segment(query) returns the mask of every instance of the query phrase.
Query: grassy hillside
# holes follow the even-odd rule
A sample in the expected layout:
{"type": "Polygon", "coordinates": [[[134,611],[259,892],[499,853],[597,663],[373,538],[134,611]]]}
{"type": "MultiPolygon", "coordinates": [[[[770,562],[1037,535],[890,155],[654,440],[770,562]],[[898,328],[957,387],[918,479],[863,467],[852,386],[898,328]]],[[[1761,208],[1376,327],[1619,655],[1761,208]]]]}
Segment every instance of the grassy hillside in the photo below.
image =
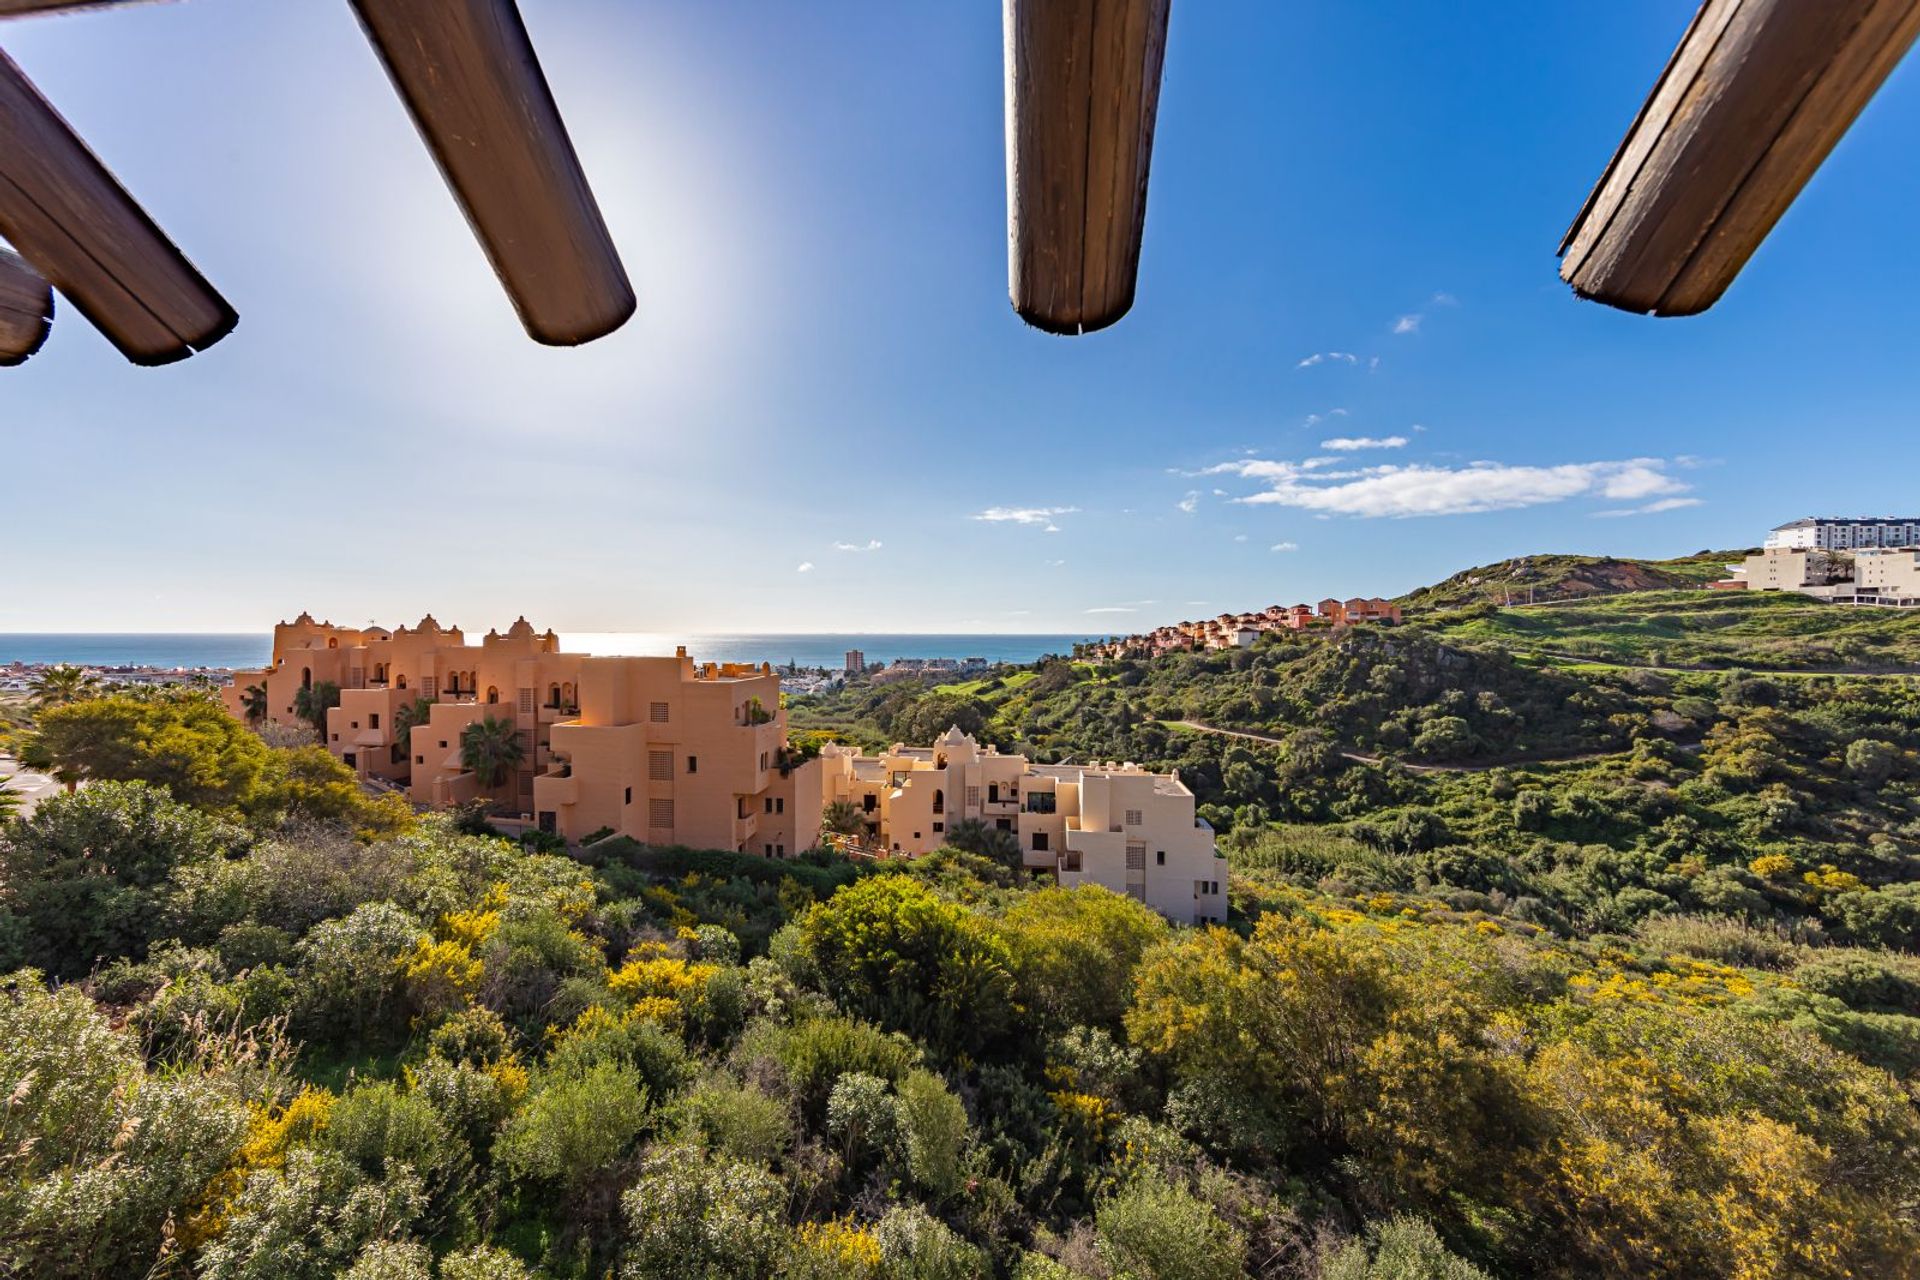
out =
{"type": "Polygon", "coordinates": [[[1827,605],[1792,593],[1694,591],[1645,592],[1509,609],[1482,607],[1433,618],[1420,625],[1453,642],[1492,645],[1512,651],[1568,655],[1600,661],[1655,666],[1813,670],[1851,668],[1920,668],[1920,613],[1827,605]]]}
{"type": "Polygon", "coordinates": [[[1549,554],[1521,557],[1466,570],[1434,585],[1403,595],[1398,601],[1409,610],[1448,610],[1479,604],[1534,603],[1696,587],[1725,576],[1726,566],[1749,553],[1742,551],[1700,551],[1689,556],[1664,560],[1644,560],[1594,556],[1549,554]]]}

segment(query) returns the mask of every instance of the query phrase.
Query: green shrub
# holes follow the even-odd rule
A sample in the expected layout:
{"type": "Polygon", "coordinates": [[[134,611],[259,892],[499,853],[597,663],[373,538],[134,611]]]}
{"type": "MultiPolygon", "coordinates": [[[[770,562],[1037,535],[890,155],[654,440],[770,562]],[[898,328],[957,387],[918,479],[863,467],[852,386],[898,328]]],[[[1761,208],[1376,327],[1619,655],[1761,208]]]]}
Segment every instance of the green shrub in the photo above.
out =
{"type": "Polygon", "coordinates": [[[683,1147],[658,1146],[645,1153],[636,1182],[621,1199],[628,1238],[620,1273],[623,1280],[679,1280],[683,1277],[700,1277],[704,1280],[759,1280],[772,1274],[788,1240],[782,1221],[786,1197],[780,1183],[763,1167],[722,1158],[713,1158],[683,1147]]]}

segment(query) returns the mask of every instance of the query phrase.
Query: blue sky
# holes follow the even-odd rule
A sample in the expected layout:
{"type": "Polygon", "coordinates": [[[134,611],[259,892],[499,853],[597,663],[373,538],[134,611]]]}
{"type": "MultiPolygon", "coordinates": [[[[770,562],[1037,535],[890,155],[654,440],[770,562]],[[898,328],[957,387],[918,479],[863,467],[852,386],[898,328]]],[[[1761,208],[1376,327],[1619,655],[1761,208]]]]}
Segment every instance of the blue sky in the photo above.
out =
{"type": "Polygon", "coordinates": [[[1536,550],[1658,555],[1745,544],[1797,515],[1911,508],[1920,363],[1913,353],[1920,79],[1897,72],[1720,306],[1703,317],[1654,321],[1576,301],[1556,278],[1555,245],[1688,20],[1686,3],[1175,3],[1137,305],[1113,330],[1068,340],[1025,329],[1007,306],[998,5],[522,0],[529,24],[641,300],[638,317],[613,337],[574,351],[528,342],[343,3],[193,1],[0,25],[0,41],[239,309],[240,329],[211,351],[161,371],[132,369],[69,310],[39,357],[0,376],[5,560],[0,630],[256,630],[299,611],[391,622],[431,611],[473,629],[528,616],[564,631],[1105,631],[1334,593],[1394,594],[1475,564],[1536,550]]]}

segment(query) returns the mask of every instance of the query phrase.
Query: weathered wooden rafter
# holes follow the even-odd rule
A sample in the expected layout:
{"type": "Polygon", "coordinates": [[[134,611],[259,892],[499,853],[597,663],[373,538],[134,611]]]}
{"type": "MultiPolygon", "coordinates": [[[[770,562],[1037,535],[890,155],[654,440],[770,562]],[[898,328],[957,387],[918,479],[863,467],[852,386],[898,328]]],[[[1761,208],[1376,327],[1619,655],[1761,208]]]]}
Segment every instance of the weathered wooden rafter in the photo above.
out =
{"type": "Polygon", "coordinates": [[[1170,0],[1004,0],[1005,79],[1010,291],[1014,308],[1027,322],[1051,332],[1073,334],[1099,329],[1119,320],[1133,304],[1143,235],[1149,174],[1170,0]]]}
{"type": "Polygon", "coordinates": [[[0,368],[21,364],[43,344],[50,330],[53,311],[52,291],[47,281],[16,254],[0,247],[0,368]]]}
{"type": "Polygon", "coordinates": [[[1635,312],[1673,316],[1699,313],[1718,300],[1920,33],[1920,0],[1706,0],[1561,246],[1561,276],[1582,296],[1635,312]]]}
{"type": "Polygon", "coordinates": [[[0,52],[0,234],[135,364],[156,365],[182,359],[220,339],[237,324],[237,315],[162,232],[5,54],[0,52]]]}
{"type": "Polygon", "coordinates": [[[370,40],[532,337],[547,344],[570,345],[591,341],[620,327],[635,310],[635,296],[558,111],[514,0],[350,0],[370,40]]]}

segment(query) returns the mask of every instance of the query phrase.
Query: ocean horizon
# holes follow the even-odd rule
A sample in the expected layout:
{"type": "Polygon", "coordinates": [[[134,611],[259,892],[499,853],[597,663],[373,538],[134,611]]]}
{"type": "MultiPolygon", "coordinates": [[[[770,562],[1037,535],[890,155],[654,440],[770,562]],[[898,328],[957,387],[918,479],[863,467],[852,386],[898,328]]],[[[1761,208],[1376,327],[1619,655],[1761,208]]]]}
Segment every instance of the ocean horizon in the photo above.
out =
{"type": "MultiPolygon", "coordinates": [[[[712,633],[560,633],[564,650],[604,656],[671,654],[681,644],[698,660],[839,668],[848,649],[861,649],[868,662],[891,662],[903,658],[982,658],[991,663],[1027,663],[1048,655],[1070,653],[1074,644],[1104,636],[1012,633],[712,633]]],[[[0,633],[0,665],[66,663],[95,667],[149,667],[191,669],[259,669],[271,659],[271,633],[0,633]]],[[[470,644],[480,637],[468,633],[470,644]]]]}

